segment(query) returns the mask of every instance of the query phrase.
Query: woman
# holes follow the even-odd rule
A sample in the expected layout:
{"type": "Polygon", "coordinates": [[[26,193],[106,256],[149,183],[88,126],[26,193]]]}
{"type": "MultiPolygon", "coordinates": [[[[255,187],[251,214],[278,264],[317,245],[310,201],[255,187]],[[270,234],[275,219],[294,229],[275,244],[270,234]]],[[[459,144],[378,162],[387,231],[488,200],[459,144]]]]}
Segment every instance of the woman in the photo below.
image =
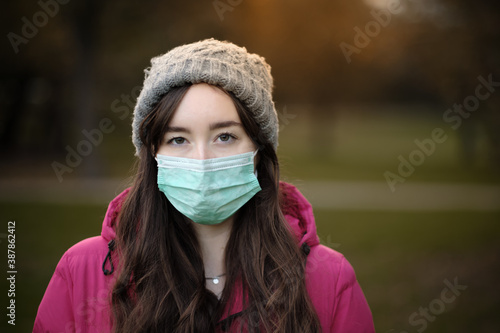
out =
{"type": "Polygon", "coordinates": [[[371,313],[351,267],[341,254],[319,244],[311,206],[293,185],[280,182],[277,155],[278,121],[272,98],[273,81],[266,60],[231,43],[210,39],[176,48],[161,56],[153,58],[134,112],[133,139],[139,161],[134,184],[110,203],[101,235],[78,243],[66,252],[57,267],[38,310],[33,332],[357,332],[374,332],[371,313]]]}

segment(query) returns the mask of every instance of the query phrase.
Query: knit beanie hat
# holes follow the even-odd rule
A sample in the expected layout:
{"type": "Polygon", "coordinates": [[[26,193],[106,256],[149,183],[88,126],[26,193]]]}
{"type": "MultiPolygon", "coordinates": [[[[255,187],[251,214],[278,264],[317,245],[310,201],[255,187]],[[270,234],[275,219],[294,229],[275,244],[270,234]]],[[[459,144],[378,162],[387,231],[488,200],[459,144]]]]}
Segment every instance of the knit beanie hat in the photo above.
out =
{"type": "Polygon", "coordinates": [[[145,118],[154,108],[164,95],[173,88],[187,84],[205,83],[218,86],[225,90],[234,94],[243,104],[259,126],[263,134],[276,150],[278,143],[278,119],[272,98],[273,80],[270,72],[271,68],[265,61],[263,57],[250,53],[244,48],[228,42],[219,41],[214,39],[205,40],[177,47],[162,55],[155,57],[151,60],[151,67],[145,70],[145,81],[134,110],[132,140],[136,148],[136,155],[138,155],[142,144],[139,135],[139,126],[145,118]]]}

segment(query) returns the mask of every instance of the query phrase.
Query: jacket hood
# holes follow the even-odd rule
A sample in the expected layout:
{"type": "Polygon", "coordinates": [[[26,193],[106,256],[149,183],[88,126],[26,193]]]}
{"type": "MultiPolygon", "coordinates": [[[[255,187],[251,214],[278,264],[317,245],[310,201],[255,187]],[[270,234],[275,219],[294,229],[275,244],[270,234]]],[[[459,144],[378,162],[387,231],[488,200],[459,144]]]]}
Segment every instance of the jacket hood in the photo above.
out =
{"type": "Polygon", "coordinates": [[[131,188],[127,188],[112,200],[109,205],[104,219],[102,227],[101,236],[108,242],[115,239],[116,235],[115,228],[120,210],[131,188]]]}
{"type": "Polygon", "coordinates": [[[284,182],[280,182],[280,188],[281,196],[280,205],[283,213],[291,228],[291,229],[299,241],[299,245],[303,245],[305,243],[310,247],[314,246],[319,244],[319,238],[317,232],[315,221],[311,204],[307,200],[299,191],[295,186],[284,182]]]}
{"type": "MultiPolygon", "coordinates": [[[[281,193],[280,204],[284,215],[290,226],[292,231],[299,241],[299,246],[305,243],[311,247],[319,244],[319,239],[317,235],[316,226],[311,205],[295,186],[284,182],[280,182],[280,187],[281,193]]],[[[123,203],[131,188],[127,188],[110,202],[102,226],[101,236],[108,242],[116,237],[115,228],[117,222],[117,218],[123,203]]]]}

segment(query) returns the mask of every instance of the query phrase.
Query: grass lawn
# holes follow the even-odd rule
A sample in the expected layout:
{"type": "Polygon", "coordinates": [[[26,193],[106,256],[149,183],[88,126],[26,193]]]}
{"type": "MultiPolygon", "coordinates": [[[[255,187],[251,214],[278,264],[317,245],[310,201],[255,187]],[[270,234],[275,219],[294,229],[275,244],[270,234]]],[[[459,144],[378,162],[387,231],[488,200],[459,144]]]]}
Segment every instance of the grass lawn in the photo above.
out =
{"type": "Polygon", "coordinates": [[[500,271],[498,234],[500,236],[500,212],[481,213],[477,212],[363,212],[341,211],[316,211],[316,216],[319,233],[323,243],[343,253],[355,268],[357,276],[372,309],[377,331],[383,333],[422,332],[426,323],[425,332],[498,332],[500,325],[500,289],[498,282],[500,271]],[[456,277],[457,284],[468,286],[453,302],[443,304],[439,301],[446,279],[453,284],[456,277]],[[419,314],[421,308],[431,308],[431,322],[419,314]],[[409,318],[415,311],[414,324],[409,323],[409,318]],[[439,306],[445,304],[444,309],[439,306]]]}
{"type": "MultiPolygon", "coordinates": [[[[500,327],[500,320],[497,315],[500,310],[500,289],[497,285],[499,269],[498,256],[500,249],[497,239],[500,232],[500,212],[481,213],[477,212],[366,212],[321,210],[315,212],[318,226],[318,232],[323,243],[343,253],[354,267],[361,285],[371,306],[378,332],[415,332],[424,325],[420,316],[416,317],[418,325],[411,326],[408,317],[422,307],[439,306],[434,300],[439,298],[447,280],[453,283],[456,277],[459,284],[468,286],[454,302],[446,303],[444,309],[438,308],[434,321],[427,321],[427,332],[494,332],[500,327]]],[[[0,204],[3,220],[16,220],[16,253],[17,267],[16,296],[17,314],[15,327],[7,326],[4,319],[0,327],[2,332],[27,332],[31,330],[37,307],[47,284],[60,257],[67,248],[82,239],[99,233],[106,207],[102,205],[5,204],[0,204]]],[[[7,244],[2,238],[1,248],[4,252],[7,244]]],[[[2,290],[8,287],[3,279],[2,290]]]]}

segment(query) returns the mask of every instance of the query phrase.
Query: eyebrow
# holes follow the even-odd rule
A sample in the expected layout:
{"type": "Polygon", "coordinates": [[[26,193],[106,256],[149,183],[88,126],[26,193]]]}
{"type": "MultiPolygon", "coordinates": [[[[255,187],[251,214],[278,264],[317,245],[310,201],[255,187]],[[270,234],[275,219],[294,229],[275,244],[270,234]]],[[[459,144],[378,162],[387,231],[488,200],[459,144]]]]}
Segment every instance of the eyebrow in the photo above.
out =
{"type": "MultiPolygon", "coordinates": [[[[242,124],[236,121],[227,121],[212,123],[208,126],[211,131],[213,130],[230,127],[235,126],[242,126],[242,124]]],[[[165,132],[177,132],[190,134],[191,132],[188,128],[177,126],[168,126],[165,132]]]]}
{"type": "Polygon", "coordinates": [[[175,126],[168,126],[165,131],[166,132],[179,132],[190,133],[192,132],[188,129],[183,127],[175,126]]]}
{"type": "Polygon", "coordinates": [[[224,122],[219,122],[210,124],[209,127],[210,130],[220,129],[223,128],[235,126],[242,126],[242,124],[236,121],[222,121],[224,122]]]}

